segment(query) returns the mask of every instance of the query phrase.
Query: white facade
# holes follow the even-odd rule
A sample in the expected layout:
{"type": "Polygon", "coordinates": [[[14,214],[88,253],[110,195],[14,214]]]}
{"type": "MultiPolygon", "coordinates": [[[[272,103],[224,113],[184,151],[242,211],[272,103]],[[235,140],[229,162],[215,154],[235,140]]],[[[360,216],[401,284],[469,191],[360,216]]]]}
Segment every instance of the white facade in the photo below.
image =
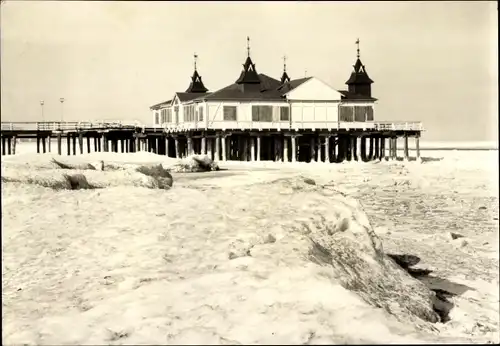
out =
{"type": "Polygon", "coordinates": [[[170,104],[158,110],[153,110],[154,125],[172,130],[198,129],[301,129],[368,128],[372,127],[374,101],[342,100],[342,94],[324,82],[312,76],[312,78],[285,94],[283,101],[208,101],[196,100],[182,103],[176,95],[170,104]],[[260,118],[255,115],[259,112],[265,113],[265,117],[260,118]],[[347,113],[341,107],[352,107],[347,113]]]}

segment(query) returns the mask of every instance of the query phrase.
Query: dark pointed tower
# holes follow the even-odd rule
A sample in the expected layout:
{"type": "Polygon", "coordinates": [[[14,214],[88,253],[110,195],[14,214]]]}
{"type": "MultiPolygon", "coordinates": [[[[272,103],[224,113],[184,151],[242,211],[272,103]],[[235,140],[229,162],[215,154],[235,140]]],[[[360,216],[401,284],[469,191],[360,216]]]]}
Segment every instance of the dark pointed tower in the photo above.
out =
{"type": "Polygon", "coordinates": [[[283,59],[284,64],[283,67],[283,73],[280,81],[282,85],[286,83],[290,82],[290,78],[287,73],[286,70],[286,56],[284,56],[283,59]]]}
{"type": "Polygon", "coordinates": [[[247,57],[245,62],[243,65],[243,69],[239,77],[235,82],[243,87],[246,85],[251,85],[260,84],[261,82],[257,72],[255,66],[250,57],[250,39],[251,38],[247,37],[247,57]]]}
{"type": "Polygon", "coordinates": [[[187,90],[185,91],[188,93],[205,93],[209,90],[204,86],[201,76],[198,74],[197,67],[197,63],[198,55],[194,53],[194,72],[192,78],[191,76],[191,81],[189,86],[187,90]]]}
{"type": "Polygon", "coordinates": [[[359,38],[356,42],[357,46],[357,59],[350,77],[347,81],[348,89],[349,94],[355,94],[364,96],[371,97],[371,84],[374,83],[370,78],[367,73],[365,67],[362,63],[360,59],[359,38]]]}

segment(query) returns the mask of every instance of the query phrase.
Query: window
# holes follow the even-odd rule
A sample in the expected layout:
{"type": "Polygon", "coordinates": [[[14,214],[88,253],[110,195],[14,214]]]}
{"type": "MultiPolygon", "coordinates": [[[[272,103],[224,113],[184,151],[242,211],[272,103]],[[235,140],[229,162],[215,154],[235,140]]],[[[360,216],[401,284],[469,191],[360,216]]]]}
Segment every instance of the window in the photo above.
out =
{"type": "Polygon", "coordinates": [[[159,112],[155,112],[155,124],[159,124],[159,112]]]}
{"type": "Polygon", "coordinates": [[[340,109],[339,120],[342,121],[352,122],[354,118],[354,111],[353,107],[345,106],[341,106],[340,109]]]}
{"type": "Polygon", "coordinates": [[[186,106],[185,107],[185,122],[194,122],[195,120],[195,106],[193,105],[188,105],[186,106]]]}
{"type": "Polygon", "coordinates": [[[289,121],[290,119],[290,109],[287,107],[280,107],[280,121],[289,121]]]}
{"type": "Polygon", "coordinates": [[[161,112],[160,120],[160,124],[162,124],[166,122],[166,115],[167,111],[166,109],[162,109],[161,112]]]}
{"type": "Polygon", "coordinates": [[[252,121],[268,122],[272,122],[272,106],[252,106],[252,121]]]}
{"type": "Polygon", "coordinates": [[[223,119],[226,121],[237,121],[237,107],[235,106],[223,106],[223,119]]]}
{"type": "Polygon", "coordinates": [[[373,121],[374,119],[374,115],[373,108],[372,106],[368,106],[367,109],[367,115],[366,120],[369,121],[373,121]]]}
{"type": "Polygon", "coordinates": [[[201,106],[198,111],[199,121],[203,121],[203,114],[204,116],[203,112],[204,108],[203,110],[203,106],[201,106]]]}
{"type": "Polygon", "coordinates": [[[354,121],[359,122],[365,122],[366,120],[366,107],[362,106],[355,106],[354,109],[354,121]]]}
{"type": "Polygon", "coordinates": [[[170,123],[172,122],[172,110],[173,109],[170,108],[166,109],[166,118],[165,122],[170,123]]]}

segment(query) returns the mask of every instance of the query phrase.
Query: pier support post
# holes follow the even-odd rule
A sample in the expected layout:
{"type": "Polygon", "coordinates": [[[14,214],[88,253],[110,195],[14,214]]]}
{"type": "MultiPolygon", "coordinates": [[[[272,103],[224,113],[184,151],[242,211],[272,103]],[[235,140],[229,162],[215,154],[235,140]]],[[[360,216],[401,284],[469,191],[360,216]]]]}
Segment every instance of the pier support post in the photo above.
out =
{"type": "Polygon", "coordinates": [[[47,138],[48,144],[48,151],[50,154],[51,150],[51,134],[49,134],[47,138]]]}
{"type": "Polygon", "coordinates": [[[417,162],[418,161],[420,161],[420,153],[419,140],[419,136],[416,136],[415,139],[416,155],[417,162]]]}
{"type": "Polygon", "coordinates": [[[398,139],[399,138],[395,137],[391,140],[393,140],[392,151],[392,156],[394,160],[397,160],[398,158],[398,139]]]}
{"type": "Polygon", "coordinates": [[[83,139],[83,134],[80,132],[78,135],[78,140],[80,152],[81,156],[82,155],[84,151],[83,144],[84,146],[83,139]]]}
{"type": "Polygon", "coordinates": [[[351,150],[353,158],[353,161],[357,161],[359,160],[358,155],[357,141],[357,137],[354,135],[352,135],[351,138],[351,150]]]}
{"type": "Polygon", "coordinates": [[[70,156],[71,154],[71,138],[69,133],[66,134],[67,150],[67,155],[70,156]]]}
{"type": "Polygon", "coordinates": [[[8,145],[8,155],[11,155],[12,154],[11,149],[11,137],[8,137],[7,141],[8,145]]]}
{"type": "Polygon", "coordinates": [[[291,156],[292,162],[296,162],[296,155],[297,151],[296,142],[296,137],[297,136],[293,135],[291,137],[291,146],[292,154],[291,156]]]}
{"type": "Polygon", "coordinates": [[[329,135],[328,135],[324,137],[325,143],[325,147],[324,145],[325,150],[324,157],[324,162],[330,163],[330,148],[329,143],[330,145],[330,140],[331,136],[329,135]]]}
{"type": "Polygon", "coordinates": [[[361,159],[363,162],[367,162],[368,161],[367,157],[366,148],[367,140],[366,136],[362,136],[361,139],[361,159]]]}
{"type": "Polygon", "coordinates": [[[73,149],[72,147],[73,155],[76,155],[76,133],[75,133],[73,134],[72,135],[72,141],[73,149]]]}
{"type": "Polygon", "coordinates": [[[175,157],[176,159],[180,158],[180,154],[179,141],[178,137],[175,137],[174,140],[174,147],[175,157]]]}
{"type": "Polygon", "coordinates": [[[380,151],[379,144],[379,138],[377,135],[374,139],[374,154],[373,159],[378,159],[380,154],[379,149],[380,151]]]}
{"type": "Polygon", "coordinates": [[[206,146],[206,137],[204,133],[203,136],[201,139],[201,154],[205,154],[207,153],[206,146]]]}
{"type": "Polygon", "coordinates": [[[408,136],[409,135],[405,134],[404,139],[404,160],[407,161],[409,160],[409,153],[408,140],[408,136]]]}
{"type": "Polygon", "coordinates": [[[97,144],[97,137],[93,137],[94,147],[94,152],[97,152],[98,151],[97,144]]]}
{"type": "Polygon", "coordinates": [[[260,161],[261,157],[261,137],[259,136],[257,136],[256,141],[257,142],[256,147],[256,161],[260,161]]]}
{"type": "Polygon", "coordinates": [[[221,140],[221,149],[222,155],[221,159],[222,161],[226,161],[227,160],[226,153],[227,146],[226,145],[226,135],[222,135],[221,140]]]}
{"type": "Polygon", "coordinates": [[[2,137],[2,155],[6,155],[6,138],[4,137],[2,137]]]}
{"type": "Polygon", "coordinates": [[[17,138],[16,136],[13,136],[12,149],[12,154],[14,155],[16,154],[16,150],[17,138]]]}
{"type": "Polygon", "coordinates": [[[274,138],[274,161],[277,162],[281,161],[281,155],[282,151],[281,146],[281,138],[277,136],[275,137],[274,138]]]}
{"type": "Polygon", "coordinates": [[[125,150],[124,139],[120,139],[120,143],[121,153],[124,153],[125,150]]]}
{"type": "Polygon", "coordinates": [[[361,150],[362,137],[360,136],[361,137],[356,137],[356,155],[357,161],[363,161],[361,150]]]}
{"type": "Polygon", "coordinates": [[[310,142],[310,162],[316,162],[316,153],[315,142],[315,138],[313,137],[311,137],[310,142]]]}
{"type": "Polygon", "coordinates": [[[217,134],[215,140],[215,144],[214,153],[215,157],[214,160],[219,161],[220,159],[220,143],[221,135],[219,134],[217,134]]]}
{"type": "Polygon", "coordinates": [[[42,142],[42,148],[44,155],[46,152],[46,137],[43,137],[41,138],[42,142]]]}
{"type": "Polygon", "coordinates": [[[367,160],[370,161],[373,159],[374,153],[374,140],[373,136],[370,136],[369,139],[369,146],[370,146],[367,160]]]}
{"type": "Polygon", "coordinates": [[[193,154],[193,140],[191,136],[188,136],[187,139],[187,144],[188,156],[193,154]]]}
{"type": "Polygon", "coordinates": [[[331,141],[331,162],[337,162],[337,158],[338,136],[334,136],[331,141]]]}
{"type": "MultiPolygon", "coordinates": [[[[40,152],[40,139],[41,139],[38,135],[36,139],[37,141],[37,154],[41,153],[40,152]]],[[[10,142],[10,138],[8,138],[8,145],[9,154],[10,156],[11,147],[10,149],[11,144],[10,142]]]]}
{"type": "Polygon", "coordinates": [[[170,157],[169,152],[169,137],[165,137],[165,155],[168,157],[170,157]]]}
{"type": "Polygon", "coordinates": [[[283,139],[283,162],[289,162],[288,145],[288,139],[289,138],[285,137],[283,139]]]}
{"type": "Polygon", "coordinates": [[[249,138],[250,142],[250,157],[251,155],[250,161],[254,161],[256,160],[255,149],[255,144],[256,138],[252,137],[249,138]]]}
{"type": "Polygon", "coordinates": [[[344,137],[344,140],[345,156],[347,160],[348,161],[352,161],[352,144],[351,137],[352,136],[348,135],[344,137]]]}
{"type": "Polygon", "coordinates": [[[382,136],[380,140],[380,154],[379,159],[381,160],[385,159],[386,154],[385,153],[385,141],[386,143],[385,137],[382,136]]]}

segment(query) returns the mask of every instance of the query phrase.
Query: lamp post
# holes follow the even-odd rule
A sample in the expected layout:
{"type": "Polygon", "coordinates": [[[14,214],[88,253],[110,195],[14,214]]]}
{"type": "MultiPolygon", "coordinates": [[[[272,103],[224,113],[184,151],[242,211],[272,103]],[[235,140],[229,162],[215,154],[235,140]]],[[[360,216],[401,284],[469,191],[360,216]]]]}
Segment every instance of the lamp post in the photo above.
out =
{"type": "Polygon", "coordinates": [[[61,122],[63,122],[64,115],[63,110],[63,104],[65,100],[62,96],[59,100],[61,104],[61,122]]]}
{"type": "Polygon", "coordinates": [[[45,121],[44,116],[44,101],[42,100],[40,101],[41,109],[41,114],[42,122],[44,122],[45,121]]]}

